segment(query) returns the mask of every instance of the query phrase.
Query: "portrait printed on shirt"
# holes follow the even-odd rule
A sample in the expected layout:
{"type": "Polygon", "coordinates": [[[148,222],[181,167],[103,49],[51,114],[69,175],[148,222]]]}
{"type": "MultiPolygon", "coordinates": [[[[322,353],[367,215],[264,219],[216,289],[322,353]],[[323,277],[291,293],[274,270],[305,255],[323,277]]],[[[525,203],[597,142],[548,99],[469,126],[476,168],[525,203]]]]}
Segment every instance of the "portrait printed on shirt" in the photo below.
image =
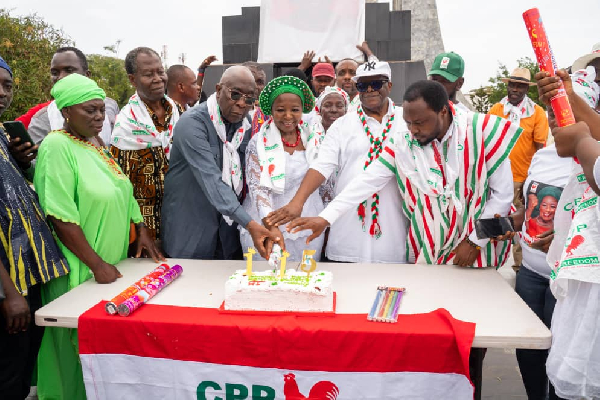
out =
{"type": "Polygon", "coordinates": [[[558,203],[563,190],[562,188],[546,184],[532,180],[529,186],[524,193],[525,205],[525,221],[526,233],[522,236],[526,242],[530,243],[536,240],[536,236],[554,229],[554,219],[558,203]]]}

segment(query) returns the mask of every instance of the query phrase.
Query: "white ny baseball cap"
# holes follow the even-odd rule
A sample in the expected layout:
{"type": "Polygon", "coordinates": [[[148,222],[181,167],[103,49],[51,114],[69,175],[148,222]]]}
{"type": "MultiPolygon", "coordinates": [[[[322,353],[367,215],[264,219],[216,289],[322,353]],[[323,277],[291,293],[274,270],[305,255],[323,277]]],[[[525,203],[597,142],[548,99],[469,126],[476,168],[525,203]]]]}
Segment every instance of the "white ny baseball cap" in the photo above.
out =
{"type": "Polygon", "coordinates": [[[370,61],[372,62],[367,62],[359,66],[356,71],[356,75],[352,79],[355,83],[359,79],[363,77],[375,76],[379,75],[386,76],[391,81],[391,69],[388,63],[383,61],[370,61]]]}

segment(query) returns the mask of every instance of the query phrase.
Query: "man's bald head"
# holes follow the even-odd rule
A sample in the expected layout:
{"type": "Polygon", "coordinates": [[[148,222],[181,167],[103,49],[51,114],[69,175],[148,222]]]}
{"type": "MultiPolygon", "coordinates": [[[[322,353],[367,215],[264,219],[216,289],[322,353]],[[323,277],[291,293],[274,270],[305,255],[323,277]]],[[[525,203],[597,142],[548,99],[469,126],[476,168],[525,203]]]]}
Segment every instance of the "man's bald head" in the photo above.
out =
{"type": "Polygon", "coordinates": [[[250,69],[247,67],[239,65],[235,65],[230,67],[225,70],[220,80],[219,84],[226,85],[234,85],[238,83],[246,83],[250,80],[255,85],[254,81],[254,77],[250,69]]]}
{"type": "Polygon", "coordinates": [[[216,95],[218,104],[223,118],[230,123],[236,123],[241,121],[248,113],[253,106],[253,102],[256,94],[256,85],[254,77],[250,69],[244,66],[231,66],[223,74],[219,83],[216,87],[216,95]]]}
{"type": "Polygon", "coordinates": [[[190,71],[193,75],[194,74],[191,69],[184,65],[173,65],[167,69],[167,75],[168,81],[167,85],[167,89],[170,90],[176,87],[177,83],[178,83],[185,79],[187,74],[189,76],[190,71]]]}
{"type": "Polygon", "coordinates": [[[190,106],[194,105],[198,100],[200,96],[200,88],[197,82],[196,76],[192,70],[186,66],[182,65],[172,65],[167,71],[167,95],[184,107],[186,105],[190,106]]]}

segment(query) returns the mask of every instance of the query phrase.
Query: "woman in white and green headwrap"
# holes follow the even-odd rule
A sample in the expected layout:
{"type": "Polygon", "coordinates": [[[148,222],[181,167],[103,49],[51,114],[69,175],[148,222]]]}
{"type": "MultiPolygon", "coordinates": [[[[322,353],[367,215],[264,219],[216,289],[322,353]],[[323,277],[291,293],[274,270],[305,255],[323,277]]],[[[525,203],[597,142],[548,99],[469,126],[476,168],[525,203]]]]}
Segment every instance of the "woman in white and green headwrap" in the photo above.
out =
{"type": "MultiPolygon", "coordinates": [[[[144,248],[156,260],[163,258],[156,248],[143,222],[138,203],[133,196],[132,184],[106,150],[98,145],[96,137],[103,128],[105,92],[93,80],[78,74],[72,74],[56,82],[51,92],[65,120],[64,129],[50,132],[39,148],[34,183],[40,203],[53,227],[58,239],[58,244],[72,269],[69,274],[51,281],[42,288],[42,300],[45,305],[92,277],[99,283],[111,283],[121,276],[114,265],[127,257],[131,225],[135,224],[137,233],[136,248],[138,258],[144,248]]],[[[38,358],[38,396],[39,400],[50,399],[78,400],[86,398],[78,352],[77,329],[46,328],[38,358]]]]}
{"type": "Polygon", "coordinates": [[[328,129],[337,119],[346,114],[350,105],[348,94],[344,90],[334,86],[327,86],[316,100],[316,106],[315,108],[317,116],[313,120],[311,126],[311,132],[310,137],[318,138],[320,144],[322,141],[328,129]]]}
{"type": "MultiPolygon", "coordinates": [[[[246,151],[246,176],[249,192],[243,205],[247,212],[256,220],[261,220],[266,227],[284,239],[289,261],[300,261],[304,249],[317,250],[315,256],[318,261],[323,244],[323,237],[316,239],[309,247],[305,244],[308,233],[292,234],[287,232],[284,227],[271,226],[264,220],[270,212],[288,203],[296,193],[309,167],[310,162],[316,157],[317,140],[309,140],[309,127],[301,121],[303,114],[313,109],[315,99],[306,83],[295,77],[283,76],[270,81],[261,93],[259,100],[262,112],[272,117],[250,141],[246,151]]],[[[307,216],[318,215],[323,208],[323,201],[316,191],[305,203],[302,214],[307,216]]],[[[247,231],[241,230],[242,248],[252,247],[252,239],[247,231]]]]}

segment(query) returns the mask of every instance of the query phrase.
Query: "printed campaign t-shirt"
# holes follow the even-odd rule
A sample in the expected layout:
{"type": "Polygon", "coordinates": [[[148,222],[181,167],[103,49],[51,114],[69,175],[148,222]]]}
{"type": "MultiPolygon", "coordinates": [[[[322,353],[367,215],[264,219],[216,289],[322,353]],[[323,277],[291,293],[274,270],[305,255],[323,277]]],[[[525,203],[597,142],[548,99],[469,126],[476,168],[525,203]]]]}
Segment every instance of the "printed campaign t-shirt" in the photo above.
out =
{"type": "Polygon", "coordinates": [[[524,267],[545,277],[550,278],[551,269],[546,260],[546,253],[532,248],[528,245],[536,240],[536,236],[554,228],[554,219],[558,203],[563,190],[571,174],[574,162],[572,158],[563,158],[559,157],[553,144],[536,152],[532,160],[523,188],[525,211],[525,219],[521,233],[522,263],[524,267]]]}

